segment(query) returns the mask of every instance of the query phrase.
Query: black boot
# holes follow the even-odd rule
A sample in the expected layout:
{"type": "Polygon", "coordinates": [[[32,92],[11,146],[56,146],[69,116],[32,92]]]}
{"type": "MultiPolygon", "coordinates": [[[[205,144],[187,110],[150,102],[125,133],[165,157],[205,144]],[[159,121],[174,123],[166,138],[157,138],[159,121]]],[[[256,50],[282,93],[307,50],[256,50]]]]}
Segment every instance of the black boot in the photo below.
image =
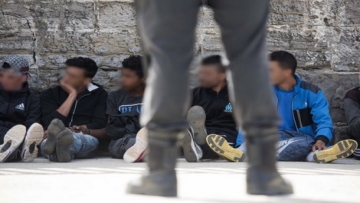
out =
{"type": "Polygon", "coordinates": [[[283,179],[279,173],[276,166],[276,157],[278,137],[277,134],[272,133],[272,134],[260,136],[247,136],[246,139],[247,155],[248,159],[247,180],[247,193],[257,195],[281,195],[292,194],[293,192],[292,186],[283,179]]]}
{"type": "Polygon", "coordinates": [[[175,169],[177,157],[178,157],[178,144],[177,146],[178,137],[181,133],[176,132],[170,133],[149,131],[148,137],[147,162],[148,167],[148,171],[140,180],[136,182],[132,182],[128,185],[127,192],[131,194],[151,195],[155,196],[176,197],[177,195],[177,181],[175,169]]]}

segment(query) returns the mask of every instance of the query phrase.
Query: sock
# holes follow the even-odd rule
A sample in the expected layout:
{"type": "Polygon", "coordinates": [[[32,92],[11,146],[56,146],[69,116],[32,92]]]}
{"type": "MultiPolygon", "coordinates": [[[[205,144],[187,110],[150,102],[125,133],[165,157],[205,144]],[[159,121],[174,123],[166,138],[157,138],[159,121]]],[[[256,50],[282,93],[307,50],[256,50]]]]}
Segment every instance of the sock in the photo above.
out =
{"type": "Polygon", "coordinates": [[[313,155],[319,151],[317,149],[315,152],[311,152],[307,155],[306,160],[306,161],[310,162],[314,162],[313,156],[315,156],[313,155]]]}

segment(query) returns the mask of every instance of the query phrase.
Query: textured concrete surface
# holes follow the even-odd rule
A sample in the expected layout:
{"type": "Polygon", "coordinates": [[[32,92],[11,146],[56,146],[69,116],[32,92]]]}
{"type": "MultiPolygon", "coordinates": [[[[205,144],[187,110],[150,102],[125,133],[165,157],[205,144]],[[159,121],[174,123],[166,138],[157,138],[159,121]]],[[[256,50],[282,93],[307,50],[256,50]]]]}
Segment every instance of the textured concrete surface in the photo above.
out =
{"type": "Polygon", "coordinates": [[[104,158],[88,160],[76,160],[71,163],[50,163],[46,160],[39,158],[33,163],[8,163],[0,164],[0,203],[13,203],[32,202],[43,203],[82,202],[132,202],[154,202],[158,203],[177,202],[220,202],[224,203],[231,202],[291,202],[336,202],[340,203],[353,202],[359,202],[360,196],[358,190],[360,186],[360,162],[351,159],[339,160],[332,164],[300,163],[302,162],[279,163],[280,171],[287,179],[293,183],[295,194],[290,196],[278,197],[250,196],[245,193],[245,163],[229,163],[224,161],[195,163],[187,163],[180,159],[177,169],[179,176],[179,198],[173,199],[127,195],[125,189],[128,182],[137,178],[144,172],[144,163],[129,164],[119,160],[104,158]]]}
{"type": "MultiPolygon", "coordinates": [[[[38,0],[0,0],[0,60],[6,54],[20,54],[26,56],[32,64],[31,69],[32,74],[31,87],[36,90],[43,90],[56,83],[59,74],[64,62],[67,58],[79,55],[93,57],[101,68],[95,80],[109,90],[116,88],[117,70],[121,65],[121,60],[131,54],[140,53],[139,39],[136,28],[134,5],[132,0],[54,0],[50,1],[38,0]]],[[[272,0],[271,3],[267,42],[270,50],[288,50],[296,55],[303,78],[321,87],[324,91],[331,104],[331,111],[335,125],[342,126],[344,122],[342,103],[346,90],[359,85],[358,70],[359,65],[360,27],[360,1],[356,0],[272,0]]],[[[222,46],[217,24],[213,19],[211,10],[202,7],[200,11],[195,50],[198,56],[222,52],[222,46]]],[[[336,133],[346,137],[346,130],[338,128],[336,133]]]]}

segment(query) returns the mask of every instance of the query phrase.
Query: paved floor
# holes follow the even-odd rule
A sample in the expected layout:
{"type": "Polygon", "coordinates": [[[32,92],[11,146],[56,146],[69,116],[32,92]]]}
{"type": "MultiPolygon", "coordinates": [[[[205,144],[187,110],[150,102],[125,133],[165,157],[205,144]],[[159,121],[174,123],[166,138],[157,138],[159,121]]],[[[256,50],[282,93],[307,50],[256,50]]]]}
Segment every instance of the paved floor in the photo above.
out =
{"type": "Polygon", "coordinates": [[[112,203],[139,202],[143,203],[202,202],[206,203],[217,202],[225,203],[230,202],[311,202],[337,202],[341,203],[348,202],[360,202],[360,162],[351,159],[339,160],[331,164],[322,164],[293,162],[289,163],[279,163],[280,170],[284,176],[293,183],[295,194],[290,196],[280,197],[250,196],[245,193],[245,163],[230,163],[223,161],[215,162],[187,163],[180,159],[177,170],[179,175],[179,198],[175,199],[127,195],[125,194],[126,184],[144,172],[144,163],[130,164],[115,159],[103,158],[88,160],[76,160],[71,163],[64,164],[60,163],[51,163],[44,159],[40,158],[33,163],[10,163],[0,164],[0,203],[32,202],[41,203],[55,203],[88,202],[112,203]]]}

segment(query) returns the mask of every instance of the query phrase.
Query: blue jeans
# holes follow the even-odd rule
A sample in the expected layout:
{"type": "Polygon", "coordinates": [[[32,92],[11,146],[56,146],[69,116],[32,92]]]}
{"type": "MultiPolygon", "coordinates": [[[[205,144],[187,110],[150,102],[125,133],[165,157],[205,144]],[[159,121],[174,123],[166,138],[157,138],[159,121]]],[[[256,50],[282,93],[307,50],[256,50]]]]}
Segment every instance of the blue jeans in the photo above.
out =
{"type": "MultiPolygon", "coordinates": [[[[308,135],[295,131],[279,131],[279,140],[278,144],[277,157],[278,161],[313,161],[312,158],[313,152],[311,152],[311,149],[315,141],[316,140],[312,137],[308,135]]],[[[239,148],[240,150],[245,152],[246,150],[245,143],[243,143],[239,148]]]]}
{"type": "MultiPolygon", "coordinates": [[[[99,143],[98,139],[90,135],[78,133],[73,133],[74,141],[70,148],[70,152],[72,159],[76,158],[80,159],[91,158],[94,156],[94,152],[97,150],[99,143]]],[[[55,161],[57,160],[56,153],[52,155],[48,156],[43,153],[42,154],[51,161],[55,161]]],[[[46,138],[41,144],[41,150],[46,142],[46,138]]]]}

